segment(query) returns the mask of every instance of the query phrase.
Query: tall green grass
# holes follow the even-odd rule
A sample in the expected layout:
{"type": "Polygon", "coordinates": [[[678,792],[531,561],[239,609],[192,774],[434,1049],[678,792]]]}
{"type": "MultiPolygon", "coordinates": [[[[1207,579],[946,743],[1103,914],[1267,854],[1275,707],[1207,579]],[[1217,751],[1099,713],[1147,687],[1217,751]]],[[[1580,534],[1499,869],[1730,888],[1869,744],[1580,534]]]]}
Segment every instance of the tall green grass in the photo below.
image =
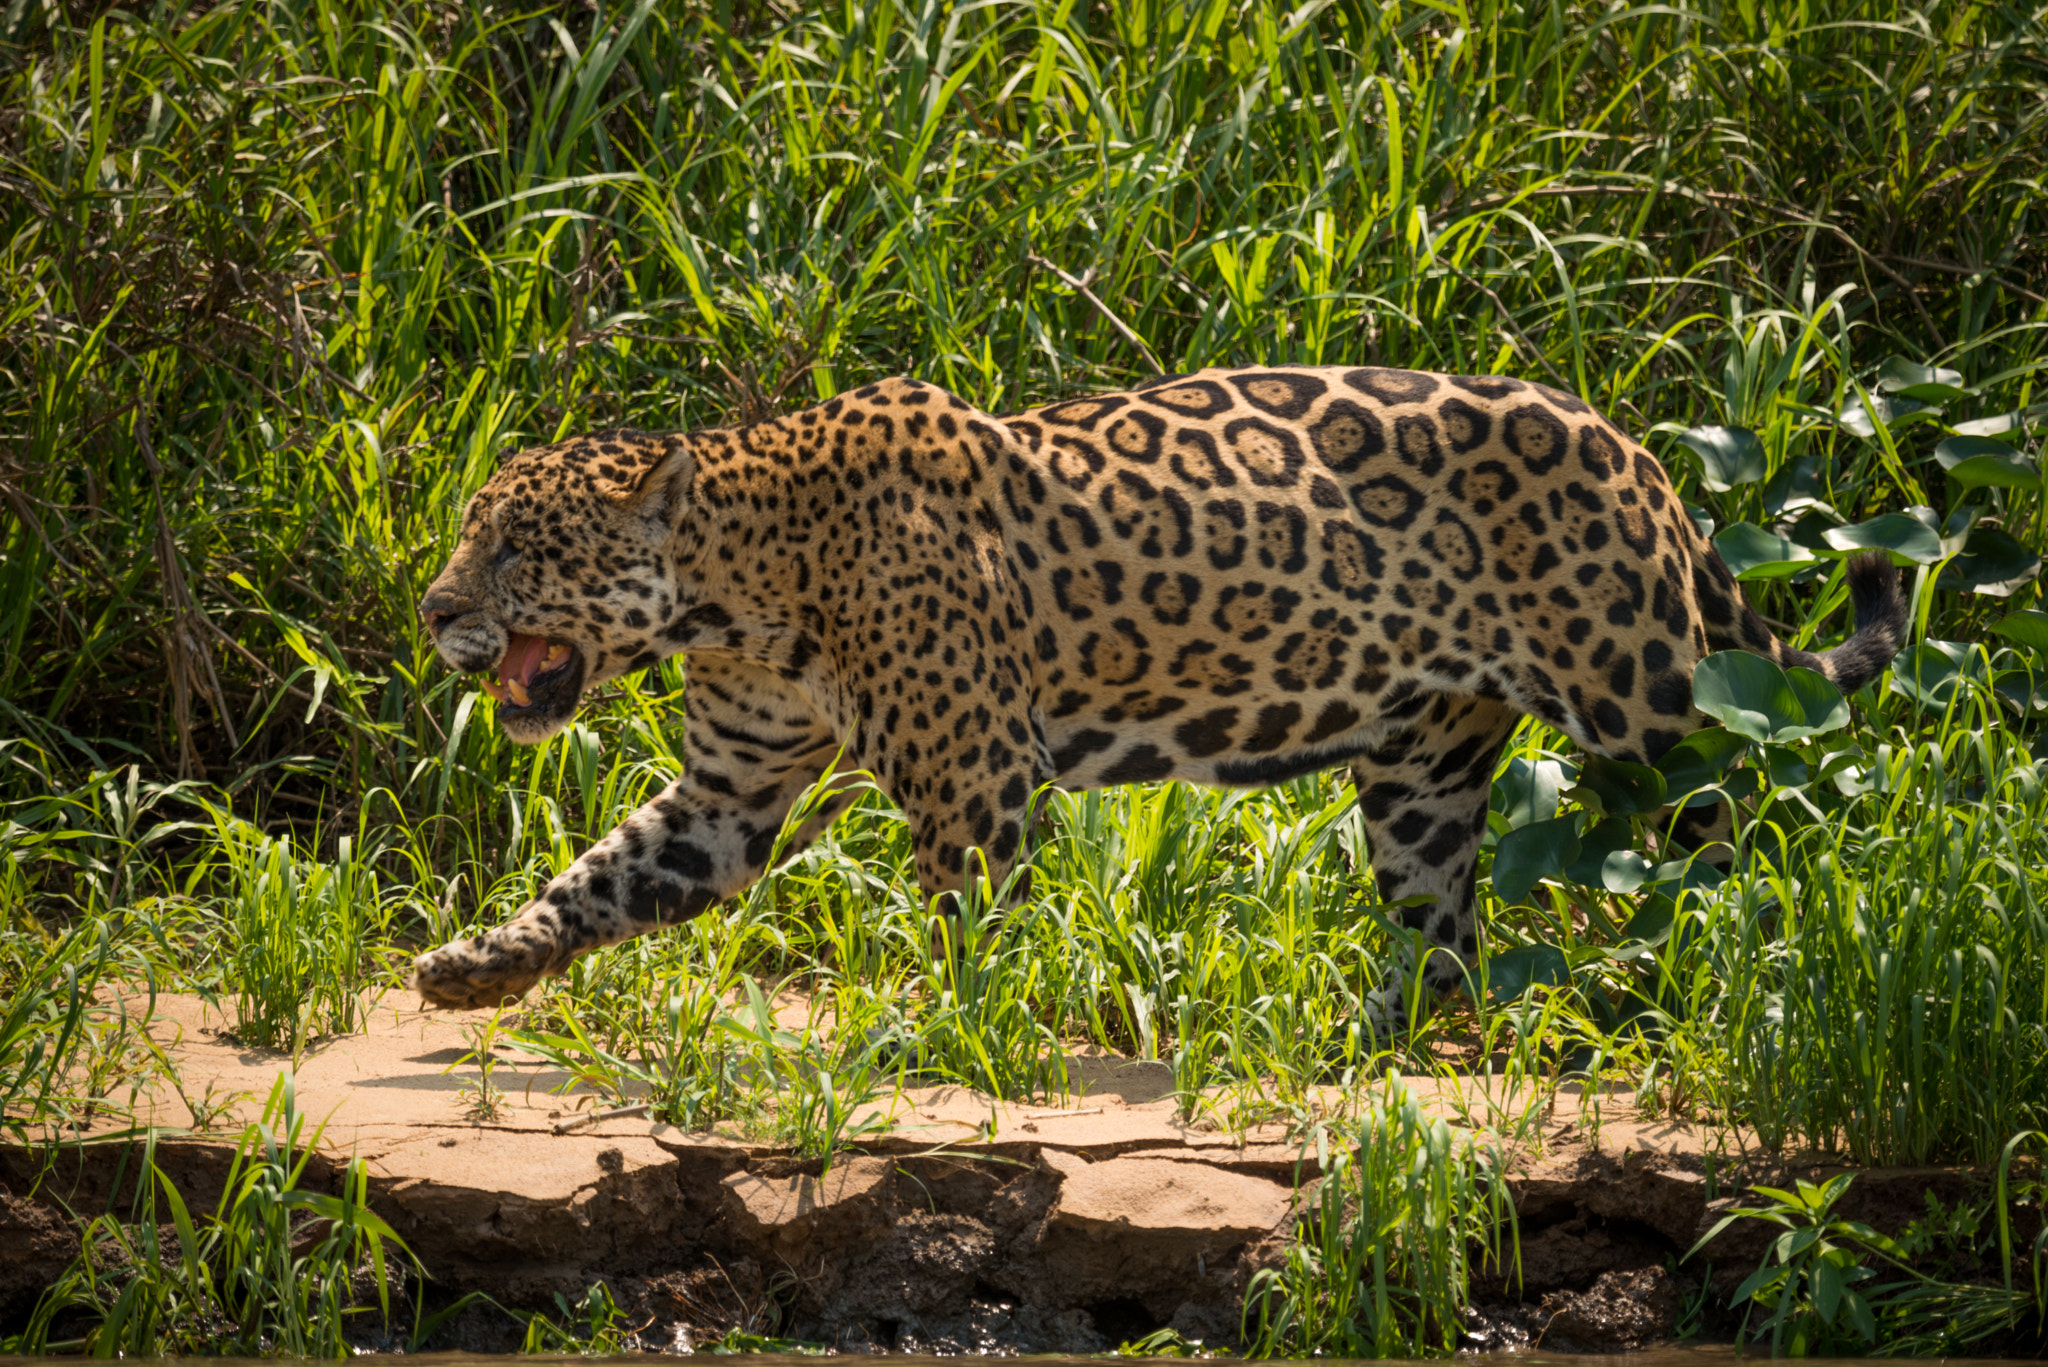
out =
{"type": "Polygon", "coordinates": [[[1301,1219],[1305,1228],[1280,1265],[1255,1274],[1246,1302],[1246,1339],[1254,1357],[1389,1358],[1449,1354],[1459,1346],[1473,1260],[1502,1270],[1514,1263],[1512,1208],[1472,1140],[1425,1113],[1418,1099],[1390,1077],[1355,1126],[1317,1134],[1317,1154],[1324,1172],[1301,1219]]]}
{"type": "Polygon", "coordinates": [[[347,1165],[336,1195],[312,1190],[307,1169],[319,1144],[320,1126],[308,1133],[294,1102],[291,1078],[280,1076],[260,1118],[241,1135],[216,1209],[195,1219],[182,1194],[156,1164],[154,1138],[145,1147],[132,1210],[123,1218],[112,1211],[85,1224],[80,1257],[42,1296],[22,1333],[3,1342],[7,1352],[31,1355],[78,1353],[93,1357],[198,1355],[342,1358],[351,1353],[349,1319],[380,1312],[389,1331],[392,1285],[419,1271],[417,1262],[391,1227],[368,1207],[367,1168],[358,1160],[347,1165]],[[83,1329],[80,1338],[62,1338],[67,1330],[83,1329]]]}
{"type": "MultiPolygon", "coordinates": [[[[2030,400],[2041,325],[2039,17],[2012,9],[1949,5],[1872,20],[1858,6],[1797,3],[1620,12],[1568,5],[986,5],[843,5],[800,12],[605,6],[564,19],[456,4],[359,14],[320,3],[117,10],[82,26],[23,7],[7,35],[0,358],[10,465],[0,692],[39,735],[117,738],[295,820],[388,790],[440,858],[481,854],[472,831],[505,822],[504,780],[539,761],[510,755],[425,653],[412,612],[463,501],[506,445],[617,422],[699,424],[810,400],[884,373],[913,370],[994,408],[1140,378],[1151,369],[1120,323],[1166,365],[1364,360],[1465,371],[1505,369],[1564,384],[1638,428],[1718,420],[1756,428],[1775,468],[1817,455],[1823,489],[1845,516],[1941,497],[1940,478],[1890,441],[1858,442],[1829,420],[1887,353],[1958,367],[1991,411],[2030,400]],[[1034,261],[1094,282],[1086,296],[1034,261]]],[[[1767,585],[1765,609],[1800,625],[1811,600],[1767,585]]],[[[1729,496],[1724,518],[1755,515],[1756,485],[1729,496]]]]}

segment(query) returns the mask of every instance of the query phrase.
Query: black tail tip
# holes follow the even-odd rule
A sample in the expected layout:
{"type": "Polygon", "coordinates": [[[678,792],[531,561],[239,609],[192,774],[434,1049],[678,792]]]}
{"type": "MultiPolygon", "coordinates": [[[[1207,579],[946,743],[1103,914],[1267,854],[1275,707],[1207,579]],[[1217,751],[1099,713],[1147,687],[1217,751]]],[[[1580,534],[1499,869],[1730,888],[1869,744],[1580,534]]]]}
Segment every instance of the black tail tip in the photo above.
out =
{"type": "Polygon", "coordinates": [[[1900,586],[1900,574],[1885,552],[1875,550],[1848,560],[1845,570],[1858,634],[1873,625],[1887,628],[1902,639],[1907,621],[1907,608],[1900,586]]]}
{"type": "Polygon", "coordinates": [[[1906,639],[1909,625],[1908,605],[1901,590],[1899,572],[1884,552],[1873,552],[1850,559],[1845,568],[1856,624],[1850,639],[1826,655],[1832,677],[1843,693],[1852,693],[1874,680],[1890,663],[1906,639]]]}

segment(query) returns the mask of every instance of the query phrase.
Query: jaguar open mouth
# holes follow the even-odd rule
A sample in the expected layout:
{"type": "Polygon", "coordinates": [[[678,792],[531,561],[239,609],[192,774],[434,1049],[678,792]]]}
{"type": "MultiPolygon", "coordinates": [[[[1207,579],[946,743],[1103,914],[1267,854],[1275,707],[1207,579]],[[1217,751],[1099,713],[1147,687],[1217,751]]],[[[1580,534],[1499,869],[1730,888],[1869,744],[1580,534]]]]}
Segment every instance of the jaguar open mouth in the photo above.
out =
{"type": "Polygon", "coordinates": [[[499,701],[505,711],[525,711],[560,701],[559,694],[564,685],[573,685],[581,670],[580,655],[573,646],[541,637],[513,632],[498,667],[497,680],[483,679],[481,687],[499,701]]]}

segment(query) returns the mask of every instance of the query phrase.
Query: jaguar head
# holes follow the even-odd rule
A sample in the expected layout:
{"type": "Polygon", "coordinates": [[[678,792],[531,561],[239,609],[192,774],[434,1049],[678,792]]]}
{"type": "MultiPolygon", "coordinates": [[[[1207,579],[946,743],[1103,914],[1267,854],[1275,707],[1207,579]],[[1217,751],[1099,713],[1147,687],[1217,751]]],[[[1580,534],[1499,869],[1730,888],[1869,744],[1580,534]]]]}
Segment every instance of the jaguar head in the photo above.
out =
{"type": "Polygon", "coordinates": [[[608,432],[515,454],[472,498],[464,514],[459,545],[420,603],[423,621],[442,660],[457,671],[482,675],[481,687],[496,699],[498,723],[514,742],[539,743],[566,726],[587,690],[673,652],[660,636],[679,600],[674,549],[695,468],[688,444],[681,437],[608,432]]]}

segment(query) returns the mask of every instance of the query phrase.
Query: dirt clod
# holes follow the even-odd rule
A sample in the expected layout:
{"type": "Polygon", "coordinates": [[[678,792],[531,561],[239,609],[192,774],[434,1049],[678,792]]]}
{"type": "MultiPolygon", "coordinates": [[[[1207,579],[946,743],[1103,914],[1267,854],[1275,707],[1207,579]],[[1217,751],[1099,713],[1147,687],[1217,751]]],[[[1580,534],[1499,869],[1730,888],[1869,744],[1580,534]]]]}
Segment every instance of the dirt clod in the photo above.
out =
{"type": "Polygon", "coordinates": [[[54,1210],[0,1190],[0,1323],[10,1322],[28,1311],[43,1290],[78,1254],[80,1243],[77,1231],[54,1210]]]}
{"type": "Polygon", "coordinates": [[[1609,1353],[1633,1351],[1672,1339],[1681,1305],[1680,1291],[1672,1274],[1660,1265],[1629,1270],[1603,1272],[1588,1290],[1581,1292],[1558,1291],[1545,1296],[1534,1318],[1542,1320],[1533,1346],[1564,1352],[1609,1353]]]}

